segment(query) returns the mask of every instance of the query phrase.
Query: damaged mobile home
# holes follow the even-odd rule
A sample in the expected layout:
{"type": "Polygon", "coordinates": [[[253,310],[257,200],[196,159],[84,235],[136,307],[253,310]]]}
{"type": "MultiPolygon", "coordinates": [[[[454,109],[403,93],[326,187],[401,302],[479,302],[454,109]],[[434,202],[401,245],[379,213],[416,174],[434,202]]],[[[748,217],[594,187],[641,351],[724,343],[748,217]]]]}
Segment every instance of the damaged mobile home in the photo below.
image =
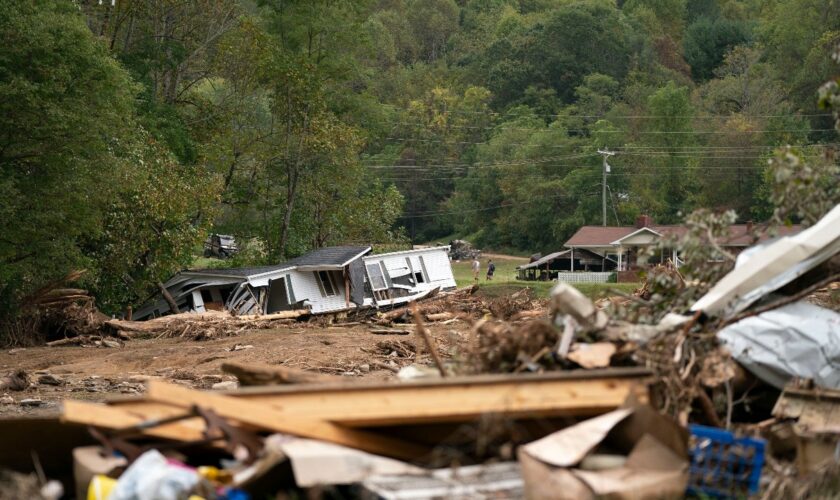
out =
{"type": "MultiPolygon", "coordinates": [[[[373,307],[393,306],[421,298],[437,290],[453,289],[456,285],[448,256],[449,247],[437,247],[378,254],[373,254],[370,246],[341,246],[321,248],[286,262],[270,266],[244,268],[183,270],[163,285],[175,301],[180,311],[204,312],[208,310],[228,310],[236,314],[268,314],[292,310],[308,309],[313,315],[373,307]]],[[[163,298],[157,298],[134,313],[134,319],[142,320],[170,313],[170,307],[163,298]]]]}

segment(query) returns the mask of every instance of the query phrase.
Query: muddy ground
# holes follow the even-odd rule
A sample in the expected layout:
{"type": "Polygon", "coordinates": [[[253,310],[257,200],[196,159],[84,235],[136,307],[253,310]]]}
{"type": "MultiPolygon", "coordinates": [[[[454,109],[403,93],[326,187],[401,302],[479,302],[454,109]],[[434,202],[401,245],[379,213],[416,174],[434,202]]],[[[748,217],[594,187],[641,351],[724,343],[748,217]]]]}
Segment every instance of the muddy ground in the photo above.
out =
{"type": "MultiPolygon", "coordinates": [[[[377,335],[370,333],[370,325],[338,326],[320,326],[301,324],[276,329],[247,331],[237,336],[203,341],[180,339],[141,339],[126,341],[121,348],[91,347],[35,347],[0,350],[0,375],[21,369],[28,374],[31,384],[27,390],[0,393],[6,404],[0,404],[0,418],[59,415],[61,401],[66,398],[100,401],[113,396],[140,393],[144,390],[143,381],[149,377],[159,377],[198,388],[210,389],[214,383],[236,379],[220,370],[224,362],[254,363],[260,365],[277,365],[343,376],[353,379],[396,379],[395,373],[380,365],[384,363],[396,368],[412,364],[415,360],[388,353],[382,353],[376,344],[383,341],[415,342],[415,335],[377,335]],[[41,399],[41,405],[29,406],[20,403],[26,399],[41,399]],[[39,378],[46,383],[58,378],[59,386],[39,382],[39,378]]],[[[470,329],[467,323],[460,321],[446,325],[429,325],[429,329],[442,353],[447,356],[470,329]]],[[[404,327],[413,330],[412,324],[404,327]]]]}

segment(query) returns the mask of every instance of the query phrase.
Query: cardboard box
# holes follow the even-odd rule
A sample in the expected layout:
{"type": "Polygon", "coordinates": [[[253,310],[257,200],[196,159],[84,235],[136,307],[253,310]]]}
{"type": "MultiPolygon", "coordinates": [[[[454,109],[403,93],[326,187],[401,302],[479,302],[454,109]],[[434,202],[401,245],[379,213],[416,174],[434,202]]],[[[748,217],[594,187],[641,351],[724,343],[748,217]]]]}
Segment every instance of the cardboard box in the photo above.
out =
{"type": "Polygon", "coordinates": [[[559,431],[539,440],[520,447],[518,456],[522,469],[526,499],[662,499],[683,497],[689,480],[688,441],[688,431],[646,405],[631,405],[611,412],[559,431]]]}

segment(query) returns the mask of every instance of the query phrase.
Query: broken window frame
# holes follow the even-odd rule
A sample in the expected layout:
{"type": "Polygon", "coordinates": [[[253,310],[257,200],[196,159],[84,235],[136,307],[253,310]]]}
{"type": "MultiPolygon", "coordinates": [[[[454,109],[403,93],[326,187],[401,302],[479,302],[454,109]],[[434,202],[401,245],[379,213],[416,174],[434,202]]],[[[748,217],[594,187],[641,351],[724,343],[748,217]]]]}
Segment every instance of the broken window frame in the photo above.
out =
{"type": "Polygon", "coordinates": [[[338,296],[338,289],[333,279],[331,271],[320,270],[322,271],[314,271],[319,288],[323,298],[338,296]],[[329,290],[327,290],[327,285],[329,286],[329,290]]]}
{"type": "Polygon", "coordinates": [[[365,266],[371,288],[374,292],[386,290],[388,289],[388,280],[387,282],[385,271],[381,261],[378,261],[373,263],[366,263],[365,266]],[[382,278],[381,279],[382,286],[381,287],[376,284],[374,280],[382,278]],[[373,274],[370,267],[374,267],[378,273],[378,275],[373,274]]]}

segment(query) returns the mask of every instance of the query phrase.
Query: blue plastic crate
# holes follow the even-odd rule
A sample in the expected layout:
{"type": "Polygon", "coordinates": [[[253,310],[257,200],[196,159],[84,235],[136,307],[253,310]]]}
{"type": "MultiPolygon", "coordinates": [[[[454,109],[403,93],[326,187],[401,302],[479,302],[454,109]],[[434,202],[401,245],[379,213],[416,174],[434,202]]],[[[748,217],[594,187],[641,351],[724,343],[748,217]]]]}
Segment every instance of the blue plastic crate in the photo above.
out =
{"type": "Polygon", "coordinates": [[[736,438],[733,433],[719,428],[696,425],[690,425],[690,476],[688,492],[695,495],[703,495],[721,498],[744,498],[757,492],[764,462],[765,440],[746,437],[736,438]]]}

